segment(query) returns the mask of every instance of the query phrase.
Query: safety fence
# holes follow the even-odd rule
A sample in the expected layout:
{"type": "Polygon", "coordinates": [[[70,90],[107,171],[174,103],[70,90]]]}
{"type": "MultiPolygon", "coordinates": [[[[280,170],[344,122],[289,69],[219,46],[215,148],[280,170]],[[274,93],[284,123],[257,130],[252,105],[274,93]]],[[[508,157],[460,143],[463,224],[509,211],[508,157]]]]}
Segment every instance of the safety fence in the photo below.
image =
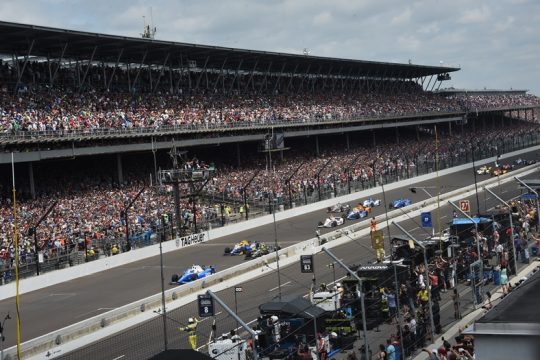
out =
{"type": "MultiPolygon", "coordinates": [[[[215,212],[208,212],[208,216],[200,219],[197,224],[197,232],[225,226],[267,214],[292,208],[302,204],[309,204],[339,196],[388,184],[398,181],[422,175],[468,163],[472,160],[478,161],[491,157],[531,147],[540,144],[540,132],[531,132],[520,136],[508,137],[485,143],[479,142],[476,147],[466,148],[456,156],[437,158],[435,154],[428,155],[419,153],[411,163],[415,165],[404,166],[399,169],[384,172],[367,179],[354,180],[349,176],[346,182],[337,181],[337,176],[332,175],[336,181],[319,187],[303,187],[301,192],[274,198],[273,194],[267,193],[256,199],[252,198],[248,199],[249,216],[239,210],[244,203],[238,199],[227,199],[228,205],[233,210],[225,215],[223,203],[225,198],[223,194],[205,194],[205,200],[220,205],[214,207],[215,212]]],[[[123,234],[117,234],[112,238],[101,240],[95,240],[93,249],[85,249],[80,246],[44,257],[42,265],[43,271],[50,271],[87,262],[106,256],[111,256],[113,246],[119,253],[129,250],[123,234]]],[[[154,245],[160,241],[161,234],[165,234],[165,242],[178,236],[184,236],[193,233],[195,229],[193,223],[188,223],[179,230],[174,226],[175,222],[164,224],[157,222],[153,228],[144,232],[135,232],[130,238],[130,249],[154,245]]],[[[22,264],[20,277],[25,278],[35,275],[37,267],[35,261],[35,256],[31,253],[22,264]]],[[[5,261],[0,266],[0,283],[4,284],[13,281],[15,276],[11,261],[5,261]]],[[[173,213],[168,218],[173,220],[173,213]]]]}

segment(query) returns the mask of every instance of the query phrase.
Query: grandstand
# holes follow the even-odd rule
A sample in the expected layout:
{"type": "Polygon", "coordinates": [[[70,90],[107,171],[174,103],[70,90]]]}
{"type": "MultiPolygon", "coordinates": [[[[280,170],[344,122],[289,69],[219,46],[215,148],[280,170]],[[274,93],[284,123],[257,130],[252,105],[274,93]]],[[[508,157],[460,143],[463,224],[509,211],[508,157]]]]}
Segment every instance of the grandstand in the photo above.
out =
{"type": "MultiPolygon", "coordinates": [[[[50,271],[156,243],[156,236],[162,229],[168,239],[195,231],[224,226],[277,209],[286,209],[412,177],[539,144],[538,111],[540,100],[523,90],[501,91],[440,90],[443,83],[460,68],[389,63],[277,53],[115,36],[0,22],[0,259],[0,272],[4,284],[13,280],[14,255],[11,210],[11,163],[13,154],[17,184],[21,277],[34,276],[38,254],[42,254],[41,271],[50,271]],[[187,151],[190,169],[211,169],[215,171],[199,196],[180,197],[180,216],[176,213],[172,186],[159,183],[158,171],[171,168],[169,150],[174,147],[187,151]],[[278,134],[287,146],[262,149],[267,135],[278,134]],[[56,199],[50,215],[35,229],[36,223],[56,199]],[[133,200],[129,213],[124,212],[133,200]]],[[[192,190],[183,185],[183,196],[192,190]]]]}
{"type": "MultiPolygon", "coordinates": [[[[157,186],[157,169],[169,167],[167,152],[173,145],[203,159],[201,167],[215,166],[218,170],[200,198],[183,198],[181,217],[174,222],[189,232],[196,221],[206,228],[240,220],[249,211],[256,215],[267,211],[268,198],[285,208],[377,185],[379,173],[384,183],[432,171],[437,166],[448,167],[465,162],[476,154],[477,159],[538,142],[538,128],[534,110],[538,108],[538,98],[523,91],[485,92],[434,91],[459,68],[388,63],[263,52],[106,35],[0,22],[0,89],[0,146],[2,233],[3,267],[9,267],[10,230],[8,226],[11,152],[14,153],[21,210],[22,262],[31,265],[38,251],[46,253],[46,259],[85,250],[90,246],[93,254],[109,254],[114,245],[125,251],[125,222],[120,215],[124,206],[146,185],[155,185],[141,195],[130,214],[132,241],[139,246],[151,243],[150,236],[162,223],[162,213],[174,218],[170,186],[157,186]],[[258,153],[259,144],[270,131],[281,134],[291,152],[278,149],[273,160],[258,153]],[[54,198],[60,203],[37,232],[39,244],[35,245],[28,231],[54,198]],[[439,144],[433,143],[435,124],[441,136],[439,144]],[[435,164],[435,152],[439,152],[440,164],[435,164]],[[245,180],[253,176],[248,188],[245,180]]],[[[64,265],[83,260],[80,256],[63,261],[64,265]]]]}

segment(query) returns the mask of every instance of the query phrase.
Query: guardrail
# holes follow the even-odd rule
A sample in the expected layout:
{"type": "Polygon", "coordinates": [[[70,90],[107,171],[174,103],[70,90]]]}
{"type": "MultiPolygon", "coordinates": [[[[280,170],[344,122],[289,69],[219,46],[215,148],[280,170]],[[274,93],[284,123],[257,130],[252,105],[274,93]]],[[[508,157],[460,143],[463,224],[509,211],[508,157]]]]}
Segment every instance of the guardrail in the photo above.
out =
{"type": "MultiPolygon", "coordinates": [[[[76,340],[85,343],[98,339],[88,340],[86,336],[96,337],[95,333],[104,329],[121,331],[127,320],[139,322],[157,316],[153,311],[161,308],[161,292],[119,308],[69,326],[24,343],[22,347],[23,358],[32,357],[44,352],[54,348],[63,347],[61,354],[67,353],[69,346],[73,349],[78,346],[65,345],[76,340]]],[[[197,295],[211,288],[214,292],[234,285],[227,280],[237,279],[239,276],[253,278],[261,274],[260,269],[275,262],[275,252],[256,259],[252,260],[224,270],[205,278],[165,291],[165,297],[168,310],[175,309],[195,300],[197,295]]],[[[286,266],[298,260],[297,255],[318,252],[322,246],[332,248],[354,240],[370,233],[369,220],[367,219],[359,223],[335,230],[320,237],[320,239],[314,238],[296,244],[278,251],[281,266],[286,266]]],[[[388,216],[395,221],[404,220],[410,216],[418,216],[421,211],[432,210],[437,207],[437,197],[425,200],[422,204],[414,204],[402,209],[397,209],[389,212],[388,216]]],[[[519,175],[523,176],[537,171],[537,164],[519,169],[496,178],[492,178],[479,182],[480,187],[496,183],[505,183],[513,180],[513,176],[519,175]]],[[[455,200],[475,193],[474,184],[463,188],[454,190],[440,195],[440,201],[455,200]]],[[[11,360],[15,350],[15,346],[6,351],[6,360],[11,360]]]]}

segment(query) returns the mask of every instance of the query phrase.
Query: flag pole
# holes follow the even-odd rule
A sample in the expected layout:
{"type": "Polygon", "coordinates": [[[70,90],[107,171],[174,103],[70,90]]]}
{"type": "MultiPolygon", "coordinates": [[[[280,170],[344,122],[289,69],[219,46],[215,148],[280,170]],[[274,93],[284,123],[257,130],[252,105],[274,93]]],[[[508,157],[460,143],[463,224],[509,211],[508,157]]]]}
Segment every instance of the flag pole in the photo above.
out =
{"type": "Polygon", "coordinates": [[[14,154],[12,151],[11,155],[12,171],[12,180],[13,202],[13,242],[15,249],[15,263],[16,285],[16,312],[17,334],[17,358],[21,359],[20,347],[21,341],[20,321],[19,300],[19,250],[18,235],[17,222],[16,199],[15,174],[14,167],[14,154]]]}
{"type": "MultiPolygon", "coordinates": [[[[438,138],[437,125],[435,125],[435,136],[436,158],[436,171],[437,193],[437,224],[438,230],[437,228],[438,235],[440,240],[442,240],[441,226],[440,202],[441,187],[440,183],[439,172],[439,142],[438,138]]],[[[440,248],[442,251],[442,241],[440,243],[440,248]]]]}

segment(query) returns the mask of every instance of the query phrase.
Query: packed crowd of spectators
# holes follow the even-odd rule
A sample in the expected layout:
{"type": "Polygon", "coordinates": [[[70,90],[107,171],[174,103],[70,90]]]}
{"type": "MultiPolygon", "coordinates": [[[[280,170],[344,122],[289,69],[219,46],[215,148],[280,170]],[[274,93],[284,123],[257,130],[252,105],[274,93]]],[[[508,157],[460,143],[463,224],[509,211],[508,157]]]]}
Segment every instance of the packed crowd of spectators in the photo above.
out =
{"type": "MultiPolygon", "coordinates": [[[[455,95],[445,96],[423,91],[417,83],[394,84],[394,91],[389,81],[380,81],[379,90],[371,91],[320,90],[304,89],[302,79],[292,78],[292,92],[285,84],[290,85],[288,81],[280,82],[278,77],[266,78],[260,75],[235,77],[215,74],[206,75],[205,87],[185,87],[189,84],[201,82],[192,74],[184,75],[183,87],[172,88],[165,78],[159,91],[150,91],[143,86],[126,88],[126,72],[119,69],[113,73],[116,86],[104,91],[103,73],[112,72],[112,69],[91,68],[84,87],[77,86],[75,70],[61,68],[55,86],[49,86],[44,74],[48,74],[43,64],[33,63],[26,65],[27,73],[17,92],[13,92],[11,87],[16,83],[16,72],[5,63],[0,66],[0,133],[13,134],[20,132],[52,132],[63,133],[75,131],[88,132],[110,129],[114,130],[161,129],[175,127],[217,127],[234,125],[267,124],[282,122],[315,122],[329,120],[343,120],[368,117],[372,118],[392,116],[412,115],[426,113],[463,111],[464,107],[477,109],[536,104],[540,103],[537,97],[531,95],[513,94],[499,95],[495,94],[455,95]],[[246,83],[258,86],[235,88],[229,85],[246,83]],[[221,86],[210,86],[220,81],[224,82],[221,86]]],[[[144,72],[138,84],[151,84],[148,73],[144,72]]]]}
{"type": "Polygon", "coordinates": [[[467,106],[470,111],[473,111],[485,109],[493,109],[516,106],[521,106],[538,105],[539,101],[538,97],[531,94],[513,93],[491,93],[487,94],[477,93],[459,93],[461,94],[452,95],[445,97],[449,100],[453,101],[455,100],[467,106]]]}
{"type": "MultiPolygon", "coordinates": [[[[140,166],[135,170],[126,171],[124,183],[120,184],[92,172],[39,179],[35,200],[28,197],[28,192],[19,186],[18,217],[18,230],[21,241],[21,262],[32,262],[34,252],[34,240],[29,230],[54,199],[59,200],[52,212],[38,228],[37,233],[38,248],[45,251],[50,257],[77,247],[81,249],[85,246],[96,251],[108,251],[112,245],[125,246],[125,225],[121,212],[142,187],[151,172],[140,166]],[[63,185],[62,189],[57,186],[59,180],[63,185]]],[[[422,137],[419,141],[415,139],[402,139],[400,144],[381,144],[376,147],[359,147],[348,150],[336,148],[315,156],[300,153],[283,159],[275,159],[271,167],[262,171],[254,179],[246,193],[250,204],[265,204],[269,196],[284,201],[288,196],[288,186],[283,180],[302,163],[305,163],[291,180],[291,199],[316,192],[318,182],[325,191],[346,187],[347,181],[373,183],[384,174],[393,174],[397,171],[414,173],[414,168],[424,161],[434,162],[436,150],[434,140],[422,137]],[[326,164],[327,168],[317,177],[318,168],[326,164]],[[346,163],[352,163],[349,171],[343,168],[346,163]]],[[[181,227],[192,228],[194,223],[199,224],[199,229],[212,220],[222,224],[234,213],[243,212],[242,207],[233,209],[230,204],[242,204],[243,185],[262,164],[238,169],[217,165],[215,173],[205,189],[206,196],[193,203],[191,199],[181,199],[181,227]]],[[[161,214],[166,214],[171,223],[175,213],[171,185],[146,188],[128,212],[131,238],[143,236],[148,241],[153,229],[163,221],[161,214]]],[[[507,129],[498,129],[476,134],[447,136],[438,142],[439,159],[457,158],[471,146],[489,149],[497,146],[498,135],[504,130],[506,137],[532,132],[532,128],[527,123],[507,129]],[[479,138],[484,140],[474,146],[470,142],[479,138]]],[[[6,254],[12,247],[13,222],[11,194],[5,186],[0,199],[0,246],[6,254]]]]}
{"type": "MultiPolygon", "coordinates": [[[[382,143],[375,147],[360,147],[350,151],[344,151],[342,145],[326,151],[317,156],[313,155],[297,156],[281,162],[277,159],[271,164],[271,171],[264,171],[254,178],[247,192],[250,197],[262,200],[272,194],[277,198],[288,198],[289,184],[285,182],[299,167],[298,173],[290,179],[291,198],[300,198],[310,196],[320,188],[322,192],[332,191],[336,188],[345,188],[348,181],[359,183],[368,184],[380,176],[398,175],[402,178],[413,174],[420,162],[434,161],[437,153],[440,161],[452,162],[465,154],[472,147],[494,152],[501,151],[499,142],[503,133],[507,139],[537,131],[537,126],[529,123],[502,129],[480,131],[444,137],[436,144],[431,133],[415,142],[405,139],[399,144],[389,141],[382,143]]],[[[209,192],[223,194],[227,198],[241,201],[243,194],[243,187],[251,177],[244,174],[256,175],[256,170],[270,166],[268,161],[250,168],[246,167],[240,170],[231,168],[218,172],[207,188],[209,192]]]]}

